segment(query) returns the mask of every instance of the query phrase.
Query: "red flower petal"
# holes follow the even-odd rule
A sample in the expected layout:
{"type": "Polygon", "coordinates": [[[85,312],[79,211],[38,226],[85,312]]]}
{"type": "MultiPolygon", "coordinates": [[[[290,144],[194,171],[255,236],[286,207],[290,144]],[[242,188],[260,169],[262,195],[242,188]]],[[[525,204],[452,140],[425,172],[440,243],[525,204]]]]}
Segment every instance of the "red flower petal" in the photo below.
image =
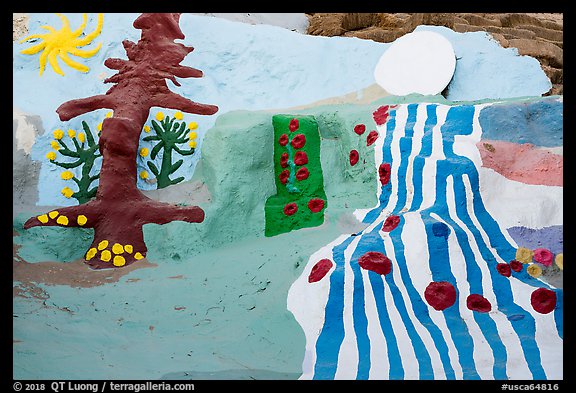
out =
{"type": "Polygon", "coordinates": [[[535,311],[544,314],[551,313],[549,312],[553,311],[556,305],[556,293],[553,291],[546,288],[537,288],[531,295],[531,304],[535,311]]]}
{"type": "Polygon", "coordinates": [[[279,175],[279,179],[282,184],[286,184],[288,179],[290,175],[290,171],[288,170],[283,170],[279,175]]]}
{"type": "Polygon", "coordinates": [[[424,295],[426,300],[430,306],[439,311],[443,310],[451,306],[455,303],[456,299],[456,289],[451,283],[444,281],[439,282],[431,282],[425,290],[424,295]]]}
{"type": "Polygon", "coordinates": [[[287,204],[286,204],[283,210],[285,215],[290,216],[294,214],[298,211],[298,207],[296,203],[289,203],[287,204]]]}
{"type": "Polygon", "coordinates": [[[333,267],[333,262],[329,259],[322,259],[316,263],[311,270],[308,278],[308,282],[311,283],[316,282],[322,279],[329,271],[333,267]]]}
{"type": "Polygon", "coordinates": [[[366,140],[367,146],[369,146],[373,144],[378,138],[379,135],[377,131],[373,130],[368,135],[366,140]]]}
{"type": "Polygon", "coordinates": [[[299,128],[299,120],[296,118],[294,118],[290,121],[289,125],[289,129],[292,133],[293,132],[299,128]]]}
{"type": "Polygon", "coordinates": [[[359,154],[357,150],[351,150],[349,156],[349,160],[351,165],[353,166],[358,162],[359,158],[359,154]]]}
{"type": "Polygon", "coordinates": [[[304,134],[298,134],[293,138],[291,143],[293,147],[297,149],[301,148],[305,145],[306,141],[306,138],[304,134]]]}
{"type": "Polygon", "coordinates": [[[366,128],[367,127],[363,124],[357,124],[354,128],[354,132],[359,135],[361,135],[365,132],[366,128]]]}
{"type": "Polygon", "coordinates": [[[288,153],[284,152],[285,153],[282,153],[280,160],[280,164],[282,168],[286,168],[287,164],[288,166],[288,161],[289,157],[288,153]]]}
{"type": "Polygon", "coordinates": [[[287,135],[286,134],[282,134],[279,139],[279,141],[278,141],[281,146],[286,146],[288,144],[288,140],[289,140],[287,135]]]}
{"type": "Polygon", "coordinates": [[[388,274],[391,270],[391,262],[389,258],[380,252],[376,252],[370,251],[361,256],[358,261],[359,264],[362,268],[376,272],[378,274],[384,275],[388,274]]]}
{"type": "Polygon", "coordinates": [[[386,163],[384,163],[379,166],[379,178],[382,185],[386,185],[389,182],[390,178],[390,170],[391,172],[390,164],[386,163]]]}
{"type": "Polygon", "coordinates": [[[386,122],[389,115],[388,110],[389,110],[389,106],[388,105],[384,105],[380,107],[374,112],[373,113],[373,118],[377,125],[381,125],[385,123],[386,122]]]}
{"type": "Polygon", "coordinates": [[[297,151],[294,158],[294,163],[297,165],[304,165],[308,163],[308,158],[306,152],[302,151],[297,151]]]}
{"type": "Polygon", "coordinates": [[[510,277],[511,273],[511,267],[509,264],[505,263],[498,263],[496,267],[499,273],[504,276],[506,277],[510,277]]]}
{"type": "Polygon", "coordinates": [[[301,167],[296,173],[296,179],[300,181],[303,180],[307,179],[309,176],[309,172],[307,168],[305,167],[301,167]]]}
{"type": "Polygon", "coordinates": [[[395,215],[390,215],[392,216],[387,217],[383,225],[382,230],[382,231],[387,232],[389,232],[396,228],[400,221],[400,217],[395,215]]]}
{"type": "Polygon", "coordinates": [[[324,200],[317,198],[313,198],[315,199],[311,199],[308,203],[308,208],[314,213],[320,212],[324,207],[325,203],[324,200]]]}
{"type": "Polygon", "coordinates": [[[509,264],[512,270],[516,272],[518,272],[522,271],[523,267],[523,264],[520,262],[516,260],[512,260],[509,264]]]}
{"type": "Polygon", "coordinates": [[[469,310],[485,313],[491,311],[491,305],[489,301],[484,297],[478,294],[472,294],[467,297],[467,306],[469,310]]]}

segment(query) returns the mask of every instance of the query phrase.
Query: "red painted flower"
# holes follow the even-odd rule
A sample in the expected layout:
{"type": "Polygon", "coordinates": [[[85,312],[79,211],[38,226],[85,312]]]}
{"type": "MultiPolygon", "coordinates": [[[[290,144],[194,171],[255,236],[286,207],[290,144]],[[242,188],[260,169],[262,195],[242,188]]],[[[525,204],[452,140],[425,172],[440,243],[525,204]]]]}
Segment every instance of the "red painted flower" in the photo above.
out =
{"type": "Polygon", "coordinates": [[[311,270],[308,278],[308,282],[311,283],[316,282],[322,279],[329,271],[333,267],[333,262],[329,259],[322,259],[316,263],[311,270]]]}
{"type": "Polygon", "coordinates": [[[287,135],[286,134],[282,134],[279,139],[279,141],[278,141],[281,146],[285,146],[287,145],[289,140],[287,135]]]}
{"type": "Polygon", "coordinates": [[[486,313],[491,311],[491,304],[486,298],[481,295],[477,294],[472,294],[467,297],[467,301],[466,303],[469,310],[486,313]]]}
{"type": "Polygon", "coordinates": [[[379,166],[379,178],[382,185],[386,185],[389,182],[390,178],[391,171],[390,164],[386,163],[384,163],[379,166]]]}
{"type": "Polygon", "coordinates": [[[279,175],[279,179],[282,184],[286,184],[290,175],[290,171],[288,170],[283,170],[279,175]]]}
{"type": "Polygon", "coordinates": [[[388,274],[391,270],[391,262],[389,258],[383,254],[379,252],[371,251],[367,252],[359,258],[358,262],[361,267],[365,269],[373,271],[378,274],[384,275],[388,274]]]}
{"type": "Polygon", "coordinates": [[[365,132],[366,128],[367,127],[363,124],[357,124],[354,128],[354,132],[359,135],[361,135],[365,132]]]}
{"type": "Polygon", "coordinates": [[[534,256],[533,257],[535,261],[544,265],[545,266],[551,266],[554,258],[552,252],[547,249],[543,248],[538,248],[533,251],[534,252],[534,256]]]}
{"type": "Polygon", "coordinates": [[[546,288],[537,288],[531,295],[531,304],[535,311],[544,314],[550,313],[556,306],[556,293],[553,291],[546,288]]]}
{"type": "Polygon", "coordinates": [[[317,198],[312,198],[308,203],[308,208],[314,213],[320,212],[324,207],[325,203],[324,200],[317,198]]]}
{"type": "Polygon", "coordinates": [[[293,132],[299,128],[299,120],[296,118],[294,118],[290,121],[289,125],[289,129],[292,133],[293,132]]]}
{"type": "Polygon", "coordinates": [[[288,166],[288,161],[289,157],[288,153],[284,152],[285,153],[282,153],[280,160],[280,164],[282,168],[286,168],[287,164],[288,166]]]}
{"type": "Polygon", "coordinates": [[[369,146],[373,144],[377,139],[379,135],[377,131],[373,130],[368,135],[366,141],[367,146],[369,146]]]}
{"type": "Polygon", "coordinates": [[[516,272],[518,272],[522,271],[523,267],[523,264],[520,262],[516,260],[512,260],[509,264],[512,270],[516,272]]]}
{"type": "Polygon", "coordinates": [[[283,210],[285,215],[290,216],[294,214],[298,211],[298,207],[296,203],[289,203],[287,204],[286,204],[283,210]]]}
{"type": "Polygon", "coordinates": [[[305,167],[301,167],[296,173],[296,179],[300,181],[303,180],[307,179],[309,176],[309,172],[307,168],[305,167]]]}
{"type": "Polygon", "coordinates": [[[297,149],[301,148],[305,145],[306,141],[306,138],[304,134],[298,134],[293,138],[291,143],[293,147],[297,149]]]}
{"type": "Polygon", "coordinates": [[[349,156],[349,160],[351,165],[353,166],[358,162],[359,158],[359,154],[357,150],[351,150],[349,156]]]}
{"type": "Polygon", "coordinates": [[[385,123],[386,122],[389,115],[388,110],[389,110],[389,106],[388,105],[384,105],[380,107],[374,112],[373,113],[373,118],[377,125],[381,125],[385,123]]]}
{"type": "Polygon", "coordinates": [[[504,276],[506,277],[510,277],[511,273],[511,267],[509,264],[505,263],[498,263],[496,267],[499,273],[504,276]]]}
{"type": "Polygon", "coordinates": [[[426,288],[424,294],[426,300],[430,306],[439,311],[441,311],[451,306],[455,303],[456,299],[456,290],[454,286],[450,283],[445,281],[440,281],[438,282],[431,282],[426,288]]]}
{"type": "Polygon", "coordinates": [[[386,232],[390,232],[397,227],[400,221],[400,217],[395,215],[389,215],[391,216],[387,217],[383,225],[382,230],[382,231],[386,232]]]}
{"type": "Polygon", "coordinates": [[[302,151],[297,151],[294,158],[294,163],[297,165],[304,165],[308,163],[308,158],[306,152],[302,151]]]}

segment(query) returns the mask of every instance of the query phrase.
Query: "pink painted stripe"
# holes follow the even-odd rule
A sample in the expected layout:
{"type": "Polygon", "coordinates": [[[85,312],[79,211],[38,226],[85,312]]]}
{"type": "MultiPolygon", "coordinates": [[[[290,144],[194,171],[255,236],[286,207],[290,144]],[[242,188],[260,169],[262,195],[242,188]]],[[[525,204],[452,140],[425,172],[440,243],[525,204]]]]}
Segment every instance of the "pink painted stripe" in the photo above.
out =
{"type": "Polygon", "coordinates": [[[531,143],[519,144],[502,141],[486,140],[482,140],[476,144],[481,154],[483,166],[494,170],[509,179],[521,182],[527,184],[557,186],[563,186],[563,156],[556,154],[544,149],[536,147],[531,143]]]}

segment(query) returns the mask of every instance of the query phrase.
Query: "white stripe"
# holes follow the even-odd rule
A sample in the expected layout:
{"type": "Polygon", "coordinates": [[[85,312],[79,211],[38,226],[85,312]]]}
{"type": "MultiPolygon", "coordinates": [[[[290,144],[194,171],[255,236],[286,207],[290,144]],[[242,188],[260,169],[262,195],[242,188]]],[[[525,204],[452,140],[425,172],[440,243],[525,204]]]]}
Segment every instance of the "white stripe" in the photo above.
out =
{"type": "Polygon", "coordinates": [[[358,364],[358,352],[356,335],[354,330],[353,309],[354,279],[354,274],[350,265],[351,257],[361,237],[357,236],[348,246],[344,252],[344,307],[343,311],[344,333],[344,337],[339,352],[336,372],[334,378],[335,380],[344,379],[356,379],[358,364]]]}

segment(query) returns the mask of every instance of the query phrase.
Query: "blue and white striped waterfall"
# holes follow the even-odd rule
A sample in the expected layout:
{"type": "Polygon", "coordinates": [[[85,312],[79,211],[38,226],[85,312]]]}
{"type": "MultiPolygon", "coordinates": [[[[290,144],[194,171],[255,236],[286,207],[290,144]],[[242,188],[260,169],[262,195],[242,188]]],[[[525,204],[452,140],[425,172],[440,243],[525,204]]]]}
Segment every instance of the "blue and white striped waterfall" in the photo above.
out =
{"type": "Polygon", "coordinates": [[[482,133],[477,116],[487,104],[454,106],[432,103],[401,104],[391,109],[386,123],[378,127],[379,137],[375,144],[375,175],[381,163],[390,164],[390,181],[377,187],[378,204],[373,208],[354,212],[356,217],[368,226],[357,234],[342,235],[312,255],[302,274],[291,287],[288,297],[288,307],[302,327],[306,336],[306,349],[301,379],[533,379],[563,379],[563,291],[529,275],[524,269],[507,277],[498,272],[496,264],[514,261],[517,245],[485,207],[479,176],[479,153],[475,146],[482,133]],[[428,283],[447,281],[457,290],[456,301],[452,306],[440,311],[430,306],[423,295],[428,283]],[[368,251],[382,252],[391,260],[392,269],[386,276],[361,268],[357,260],[368,251]],[[540,286],[555,291],[557,301],[555,309],[546,315],[538,312],[531,306],[531,294],[540,286]],[[312,266],[323,257],[335,262],[328,275],[318,282],[308,283],[307,278],[312,266]],[[473,311],[466,306],[466,299],[471,294],[479,294],[490,302],[491,312],[473,311]],[[398,226],[389,233],[382,230],[383,222],[392,214],[401,217],[398,226]]]}

